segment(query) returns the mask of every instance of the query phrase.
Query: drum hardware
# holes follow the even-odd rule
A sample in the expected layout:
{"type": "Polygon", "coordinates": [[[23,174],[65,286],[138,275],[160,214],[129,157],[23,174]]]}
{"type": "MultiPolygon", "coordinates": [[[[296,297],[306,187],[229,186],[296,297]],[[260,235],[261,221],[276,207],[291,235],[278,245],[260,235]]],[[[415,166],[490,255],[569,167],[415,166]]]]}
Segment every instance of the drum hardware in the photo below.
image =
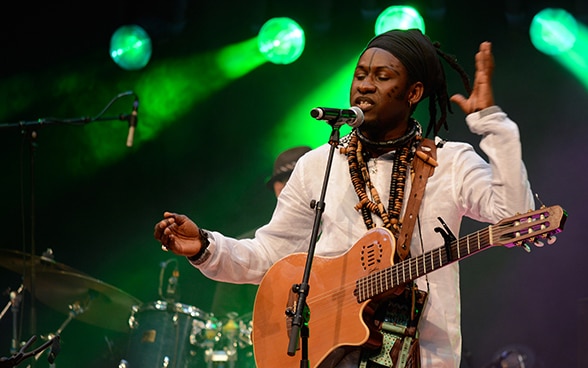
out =
{"type": "Polygon", "coordinates": [[[504,346],[499,351],[494,354],[492,361],[483,366],[483,368],[522,368],[535,366],[536,358],[534,351],[527,346],[523,345],[515,344],[514,345],[504,346]]]}
{"type": "Polygon", "coordinates": [[[250,367],[246,364],[246,360],[250,360],[253,364],[252,348],[250,352],[247,349],[252,347],[251,338],[251,315],[249,314],[239,317],[237,313],[232,312],[227,314],[225,318],[219,319],[211,314],[210,319],[206,321],[194,321],[191,335],[190,336],[190,343],[198,349],[195,354],[199,351],[203,354],[204,362],[207,368],[215,367],[219,368],[250,367]]]}
{"type": "Polygon", "coordinates": [[[42,302],[57,311],[76,319],[89,324],[120,332],[128,332],[127,321],[132,305],[140,303],[138,299],[110,285],[86,275],[70,272],[55,270],[37,271],[37,283],[34,296],[42,302]]]}
{"type": "Polygon", "coordinates": [[[212,349],[220,340],[222,335],[221,332],[221,322],[212,314],[204,321],[194,320],[192,323],[192,328],[189,339],[191,345],[204,349],[212,349]]]}
{"type": "Polygon", "coordinates": [[[13,318],[12,329],[12,337],[11,344],[10,353],[13,354],[17,353],[18,329],[17,328],[18,314],[20,306],[20,302],[22,301],[22,291],[24,290],[24,286],[22,283],[16,291],[9,291],[9,295],[10,299],[3,310],[0,314],[0,321],[9,309],[11,309],[13,318]]]}
{"type": "Polygon", "coordinates": [[[37,337],[34,334],[21,348],[18,353],[16,353],[9,358],[1,357],[0,360],[0,368],[10,368],[18,366],[22,361],[31,357],[40,355],[42,353],[48,348],[50,348],[50,352],[48,358],[49,363],[53,365],[55,359],[60,349],[60,336],[58,335],[53,337],[47,341],[42,345],[30,352],[24,352],[36,341],[37,337]]]}
{"type": "Polygon", "coordinates": [[[211,331],[215,328],[210,324],[211,316],[207,313],[193,306],[189,305],[162,300],[132,306],[128,324],[131,329],[131,334],[127,351],[127,355],[119,364],[119,368],[164,368],[190,368],[193,360],[199,358],[195,352],[191,351],[191,343],[195,337],[194,333],[204,332],[208,327],[211,331]]]}
{"type": "MultiPolygon", "coordinates": [[[[10,292],[10,300],[0,316],[0,320],[11,306],[13,313],[13,337],[11,345],[11,353],[16,354],[19,334],[16,327],[17,315],[24,288],[29,290],[35,299],[39,300],[50,307],[67,315],[67,319],[61,325],[56,332],[40,336],[47,342],[56,341],[69,323],[74,319],[102,327],[124,332],[128,331],[126,321],[128,317],[130,305],[138,303],[137,299],[111,286],[93,278],[71,267],[55,261],[53,252],[49,247],[41,257],[13,250],[0,249],[0,266],[23,275],[23,283],[18,290],[10,292]],[[33,289],[33,278],[35,285],[33,289]]],[[[34,354],[35,360],[39,359],[45,349],[36,349],[34,354]]],[[[48,344],[54,347],[55,343],[48,344]]]]}
{"type": "Polygon", "coordinates": [[[237,347],[238,347],[237,339],[238,329],[238,324],[234,321],[238,314],[234,313],[230,313],[227,315],[228,319],[224,324],[221,321],[219,338],[217,342],[222,339],[221,349],[214,349],[214,345],[205,351],[205,362],[207,363],[207,367],[211,368],[215,365],[225,366],[224,362],[228,368],[234,368],[238,357],[237,347]]]}
{"type": "Polygon", "coordinates": [[[0,249],[0,266],[1,266],[9,270],[23,275],[26,280],[31,277],[31,269],[34,265],[36,272],[51,271],[62,271],[71,272],[77,274],[83,274],[83,273],[73,268],[54,260],[54,251],[50,248],[48,248],[44,251],[42,256],[33,255],[14,250],[4,249],[0,249]]]}
{"type": "Polygon", "coordinates": [[[162,300],[173,301],[179,298],[179,294],[178,285],[180,273],[179,272],[179,266],[177,258],[173,258],[165,261],[160,264],[161,268],[159,278],[158,292],[159,296],[162,300]],[[167,285],[165,288],[165,294],[164,291],[164,281],[167,272],[169,276],[167,281],[167,285]],[[173,263],[174,265],[174,269],[170,272],[167,270],[169,265],[173,263]]]}
{"type": "MultiPolygon", "coordinates": [[[[68,316],[64,322],[60,326],[55,333],[50,333],[47,335],[41,335],[41,339],[48,341],[53,341],[52,347],[48,357],[49,362],[53,368],[55,366],[53,362],[56,356],[60,349],[60,337],[62,333],[65,328],[71,321],[73,319],[84,312],[83,307],[79,303],[75,303],[67,307],[70,309],[68,316]]],[[[42,350],[35,354],[35,360],[39,360],[39,359],[45,350],[42,350]]]]}

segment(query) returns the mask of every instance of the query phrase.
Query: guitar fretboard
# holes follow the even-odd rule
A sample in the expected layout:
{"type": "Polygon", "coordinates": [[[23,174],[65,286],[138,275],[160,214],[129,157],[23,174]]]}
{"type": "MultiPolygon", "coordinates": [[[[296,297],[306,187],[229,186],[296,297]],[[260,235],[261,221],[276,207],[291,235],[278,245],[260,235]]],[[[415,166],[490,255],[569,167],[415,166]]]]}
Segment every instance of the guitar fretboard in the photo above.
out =
{"type": "Polygon", "coordinates": [[[416,257],[407,259],[397,264],[359,279],[356,283],[356,294],[358,302],[362,302],[392,289],[433,271],[485,249],[491,245],[491,226],[489,227],[455,240],[449,243],[448,247],[444,246],[434,249],[416,257]]]}

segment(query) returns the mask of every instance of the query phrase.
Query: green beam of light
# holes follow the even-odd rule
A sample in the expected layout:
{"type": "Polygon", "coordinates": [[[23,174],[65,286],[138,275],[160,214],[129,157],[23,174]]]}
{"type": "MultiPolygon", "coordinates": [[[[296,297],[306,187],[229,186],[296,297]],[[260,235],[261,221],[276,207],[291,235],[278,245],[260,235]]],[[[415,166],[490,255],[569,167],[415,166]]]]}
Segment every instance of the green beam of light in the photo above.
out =
{"type": "Polygon", "coordinates": [[[196,104],[202,102],[234,80],[241,77],[266,62],[257,49],[257,42],[255,38],[246,41],[228,46],[216,52],[197,55],[185,59],[164,61],[156,65],[141,76],[137,82],[135,91],[141,98],[141,116],[144,121],[141,125],[140,141],[152,139],[159,132],[188,112],[196,104]]]}
{"type": "MultiPolygon", "coordinates": [[[[90,107],[94,113],[99,112],[118,91],[132,90],[140,97],[139,126],[135,137],[134,148],[151,139],[171,124],[178,121],[197,104],[205,100],[232,82],[267,62],[258,49],[256,37],[227,46],[217,51],[190,56],[186,58],[160,61],[139,72],[112,71],[112,65],[104,66],[89,65],[84,68],[63,65],[60,71],[52,70],[36,75],[28,73],[3,80],[0,85],[0,96],[4,97],[0,105],[0,120],[32,110],[38,111],[40,102],[47,103],[43,94],[34,92],[37,84],[44,86],[44,90],[51,90],[54,100],[50,105],[54,115],[69,118],[79,113],[76,109],[90,107]]],[[[99,121],[62,133],[66,135],[77,135],[72,141],[80,143],[80,154],[66,155],[63,168],[77,176],[88,176],[101,167],[111,164],[128,155],[128,149],[125,145],[127,126],[126,122],[114,119],[113,121],[99,121]]],[[[115,102],[103,115],[117,117],[121,112],[130,113],[132,99],[115,102]]],[[[84,111],[83,116],[95,116],[84,111]]],[[[34,119],[45,117],[37,115],[34,119]]]]}
{"type": "Polygon", "coordinates": [[[572,73],[584,86],[588,91],[588,28],[584,25],[578,23],[578,29],[577,38],[574,46],[567,51],[563,53],[555,55],[549,55],[555,60],[572,73]]]}
{"type": "MultiPolygon", "coordinates": [[[[182,59],[168,60],[157,63],[141,74],[135,85],[135,91],[140,98],[141,103],[140,112],[141,119],[140,126],[137,131],[136,145],[155,138],[158,133],[177,121],[181,121],[181,117],[192,109],[194,105],[204,101],[212,95],[221,90],[232,81],[245,75],[266,62],[266,60],[257,49],[257,39],[253,38],[239,43],[227,46],[215,52],[196,55],[182,59]]],[[[112,133],[103,129],[92,134],[91,145],[97,161],[104,163],[109,163],[123,156],[126,152],[126,147],[121,147],[120,143],[106,138],[112,133]]]]}
{"type": "MultiPolygon", "coordinates": [[[[310,93],[295,106],[287,115],[283,122],[276,125],[274,130],[271,135],[273,138],[266,149],[275,157],[284,150],[299,145],[307,145],[314,148],[328,141],[331,131],[330,125],[324,121],[317,121],[310,116],[310,111],[316,107],[338,107],[345,108],[349,107],[349,92],[351,80],[355,68],[356,58],[355,58],[339,68],[338,72],[333,74],[332,77],[321,86],[310,93]]],[[[349,126],[345,125],[340,128],[341,135],[346,134],[350,130],[349,126]]]]}

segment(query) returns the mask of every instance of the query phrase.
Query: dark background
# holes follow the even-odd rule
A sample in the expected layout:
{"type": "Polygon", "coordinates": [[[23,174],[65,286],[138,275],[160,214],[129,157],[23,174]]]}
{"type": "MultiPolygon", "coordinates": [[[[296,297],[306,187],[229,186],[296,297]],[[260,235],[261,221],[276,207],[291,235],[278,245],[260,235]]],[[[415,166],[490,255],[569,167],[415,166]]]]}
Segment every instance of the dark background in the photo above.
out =
{"type": "MultiPolygon", "coordinates": [[[[96,114],[114,94],[135,88],[132,81],[141,71],[125,74],[106,55],[111,34],[120,25],[136,22],[152,33],[154,46],[153,63],[196,52],[213,50],[254,36],[261,22],[273,15],[290,16],[307,28],[307,50],[297,62],[287,66],[263,65],[192,107],[170,127],[151,139],[142,139],[140,126],[158,122],[139,120],[136,144],[115,162],[100,167],[87,158],[92,148],[82,134],[88,127],[54,126],[39,129],[32,156],[29,136],[11,128],[1,131],[0,248],[39,255],[50,247],[59,263],[89,275],[61,281],[50,277],[40,283],[45,301],[32,300],[27,290],[18,317],[19,341],[55,332],[66,319],[67,302],[59,296],[74,294],[74,287],[102,288],[103,293],[122,299],[125,305],[139,301],[150,304],[160,299],[158,288],[163,263],[178,264],[180,276],[179,302],[210,313],[216,284],[189,267],[188,263],[162,252],[152,237],[153,226],[165,209],[190,214],[201,226],[237,236],[266,222],[276,200],[264,185],[275,157],[264,149],[271,126],[282,119],[285,110],[323,81],[341,54],[358,53],[372,35],[373,25],[360,14],[371,2],[349,1],[252,2],[124,1],[3,4],[0,14],[0,110],[4,122],[29,121],[48,116],[75,117],[96,114]],[[94,79],[76,93],[63,93],[63,71],[101,75],[100,84],[94,79]],[[81,170],[70,172],[64,163],[77,159],[81,170]],[[233,116],[236,111],[256,112],[233,116]]],[[[546,205],[560,204],[571,216],[556,244],[526,253],[521,249],[492,249],[462,262],[463,367],[484,367],[500,353],[515,348],[525,353],[528,367],[587,367],[588,321],[587,253],[581,229],[587,186],[585,141],[587,88],[557,62],[532,48],[527,29],[531,15],[546,6],[562,7],[581,15],[582,1],[542,1],[516,2],[447,0],[444,17],[427,16],[427,33],[473,73],[473,57],[481,40],[492,40],[497,65],[494,80],[496,101],[520,126],[525,161],[534,191],[546,205]],[[507,22],[506,5],[519,5],[523,16],[517,25],[507,22]]],[[[130,312],[123,308],[106,308],[87,321],[73,319],[62,332],[62,350],[55,363],[60,367],[113,367],[125,356],[130,333],[105,328],[111,318],[125,322],[130,312]]],[[[454,111],[446,138],[477,143],[479,138],[467,132],[461,112],[454,111]]],[[[8,301],[8,291],[19,287],[20,273],[6,267],[0,268],[1,307],[8,301]]],[[[10,310],[0,321],[0,356],[10,356],[13,317],[10,310]]],[[[124,145],[126,127],[121,123],[110,136],[124,145]]],[[[484,225],[466,221],[461,236],[479,229],[484,225]]],[[[424,9],[443,2],[412,3],[424,9]]],[[[390,3],[372,1],[374,8],[383,8],[390,3]]],[[[47,366],[45,357],[36,365],[47,366]]],[[[462,89],[452,84],[450,92],[462,89]]],[[[293,145],[302,143],[292,136],[293,145]]]]}

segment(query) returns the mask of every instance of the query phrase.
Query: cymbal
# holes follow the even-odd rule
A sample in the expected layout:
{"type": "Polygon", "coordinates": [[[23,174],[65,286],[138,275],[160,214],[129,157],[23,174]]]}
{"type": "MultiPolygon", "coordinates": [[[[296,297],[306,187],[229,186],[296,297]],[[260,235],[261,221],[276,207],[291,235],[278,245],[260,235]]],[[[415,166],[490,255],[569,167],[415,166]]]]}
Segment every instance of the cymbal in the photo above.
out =
{"type": "Polygon", "coordinates": [[[59,270],[77,273],[83,273],[75,269],[64,264],[56,262],[52,257],[52,251],[48,250],[43,256],[31,256],[30,254],[8,249],[0,249],[0,266],[12,271],[29,277],[31,271],[31,267],[34,263],[35,275],[38,271],[55,270],[59,270]]]}
{"type": "MultiPolygon", "coordinates": [[[[131,314],[132,306],[142,304],[139,300],[125,292],[115,287],[86,275],[58,270],[44,270],[38,272],[35,283],[34,293],[36,298],[43,303],[57,311],[68,315],[75,314],[74,318],[89,324],[121,332],[129,332],[128,320],[131,314]]],[[[25,287],[27,282],[25,278],[25,287]]]]}

